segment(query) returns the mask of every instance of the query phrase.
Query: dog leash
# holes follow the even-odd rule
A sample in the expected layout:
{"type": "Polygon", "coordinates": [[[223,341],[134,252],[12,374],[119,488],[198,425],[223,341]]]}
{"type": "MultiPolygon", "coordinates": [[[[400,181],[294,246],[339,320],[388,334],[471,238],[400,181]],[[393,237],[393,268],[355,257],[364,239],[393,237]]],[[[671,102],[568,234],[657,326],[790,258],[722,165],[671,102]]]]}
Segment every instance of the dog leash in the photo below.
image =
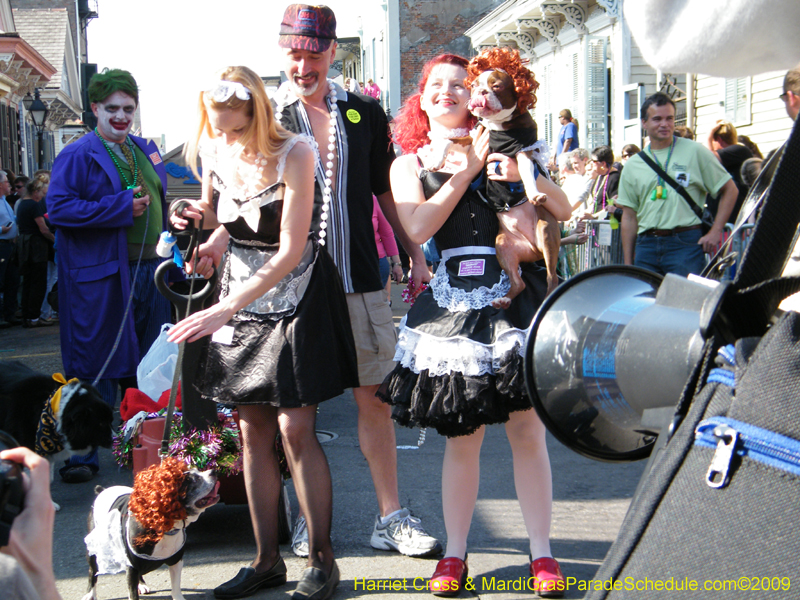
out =
{"type": "MultiPolygon", "coordinates": [[[[178,352],[168,404],[159,456],[162,460],[169,455],[169,439],[176,401],[178,384],[181,374],[186,341],[181,341],[178,347],[178,352]]],[[[191,314],[192,300],[201,300],[208,296],[214,289],[216,277],[213,277],[207,281],[205,286],[195,297],[194,288],[196,276],[190,278],[188,297],[182,296],[165,287],[159,290],[175,304],[174,300],[186,298],[186,307],[184,319],[191,314]]],[[[191,258],[192,272],[196,274],[197,250],[199,246],[199,234],[203,229],[204,218],[201,214],[199,226],[195,226],[194,221],[190,221],[189,231],[190,239],[186,254],[191,258]]],[[[156,284],[160,281],[160,273],[175,264],[175,260],[169,260],[161,264],[156,272],[156,284]]],[[[187,203],[182,201],[174,203],[169,212],[181,214],[187,203]]]]}
{"type": "Polygon", "coordinates": [[[129,295],[126,306],[116,338],[111,350],[106,360],[92,384],[95,388],[106,370],[119,345],[123,333],[125,328],[125,323],[130,310],[131,305],[140,268],[144,250],[147,232],[149,227],[149,220],[150,214],[149,209],[145,211],[146,216],[145,229],[133,279],[131,282],[129,295]]]}

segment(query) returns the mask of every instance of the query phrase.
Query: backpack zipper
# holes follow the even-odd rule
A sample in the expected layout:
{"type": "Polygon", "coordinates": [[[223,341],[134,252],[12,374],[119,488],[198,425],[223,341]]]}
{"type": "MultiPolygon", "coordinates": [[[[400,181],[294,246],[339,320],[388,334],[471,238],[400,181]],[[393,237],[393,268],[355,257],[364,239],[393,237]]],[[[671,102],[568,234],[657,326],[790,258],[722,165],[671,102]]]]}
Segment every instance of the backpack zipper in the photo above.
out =
{"type": "Polygon", "coordinates": [[[734,455],[745,457],[800,477],[800,441],[756,426],[724,417],[712,417],[701,422],[697,427],[695,433],[695,445],[716,449],[706,476],[706,483],[713,488],[724,488],[730,482],[730,468],[734,455]]]}

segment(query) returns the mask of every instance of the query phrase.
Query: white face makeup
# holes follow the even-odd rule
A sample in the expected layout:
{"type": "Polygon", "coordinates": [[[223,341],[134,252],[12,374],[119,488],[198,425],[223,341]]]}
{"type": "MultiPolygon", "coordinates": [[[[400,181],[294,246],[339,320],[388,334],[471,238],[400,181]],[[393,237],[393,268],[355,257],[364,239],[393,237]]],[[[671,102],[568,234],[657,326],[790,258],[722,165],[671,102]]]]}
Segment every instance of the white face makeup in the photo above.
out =
{"type": "Polygon", "coordinates": [[[97,128],[100,135],[107,141],[117,143],[123,142],[132,128],[136,106],[136,102],[133,97],[123,92],[117,91],[107,97],[104,101],[92,104],[92,110],[98,120],[97,128]]]}

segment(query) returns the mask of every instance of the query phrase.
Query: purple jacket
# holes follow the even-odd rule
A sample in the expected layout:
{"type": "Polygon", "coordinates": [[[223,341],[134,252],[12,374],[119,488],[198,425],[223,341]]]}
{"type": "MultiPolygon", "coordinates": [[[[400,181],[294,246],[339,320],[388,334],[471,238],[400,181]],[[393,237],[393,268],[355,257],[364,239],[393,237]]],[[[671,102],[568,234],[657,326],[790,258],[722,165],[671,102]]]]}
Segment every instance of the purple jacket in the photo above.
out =
{"type": "MultiPolygon", "coordinates": [[[[62,150],[55,160],[46,201],[50,222],[57,227],[57,256],[59,276],[59,313],[62,357],[65,373],[71,377],[93,380],[110,354],[122,320],[130,289],[126,230],[133,225],[132,203],[133,191],[124,189],[116,167],[96,134],[92,132],[62,150]]],[[[132,310],[126,318],[121,340],[103,377],[111,379],[134,376],[140,360],[132,310]]],[[[129,136],[150,160],[159,176],[165,194],[167,186],[166,172],[155,144],[134,136],[129,136]],[[152,156],[159,157],[155,163],[152,156]]],[[[156,224],[163,232],[167,223],[166,197],[162,196],[162,223],[156,224]]]]}

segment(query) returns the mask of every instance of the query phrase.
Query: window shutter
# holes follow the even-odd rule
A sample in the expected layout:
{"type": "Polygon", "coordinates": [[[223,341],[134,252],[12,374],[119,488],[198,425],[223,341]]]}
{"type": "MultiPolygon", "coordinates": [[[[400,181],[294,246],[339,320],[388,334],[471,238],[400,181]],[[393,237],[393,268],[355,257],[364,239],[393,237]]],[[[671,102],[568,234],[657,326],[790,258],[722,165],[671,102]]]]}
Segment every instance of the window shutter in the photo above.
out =
{"type": "Polygon", "coordinates": [[[11,136],[10,131],[11,127],[9,111],[8,107],[4,104],[0,104],[0,135],[1,139],[0,146],[0,159],[3,165],[10,165],[11,162],[10,141],[11,136]]]}
{"type": "Polygon", "coordinates": [[[751,80],[749,76],[741,78],[725,79],[724,84],[724,98],[725,118],[737,126],[750,124],[751,120],[750,99],[751,80]]]}
{"type": "Polygon", "coordinates": [[[18,174],[22,174],[21,150],[19,130],[19,119],[16,107],[12,105],[9,109],[10,114],[9,123],[11,139],[11,148],[12,154],[10,158],[11,162],[10,166],[13,171],[18,174]]]}
{"type": "Polygon", "coordinates": [[[554,136],[553,135],[553,113],[546,113],[544,116],[544,138],[553,153],[554,136]]]}
{"type": "Polygon", "coordinates": [[[578,75],[578,54],[574,53],[572,56],[572,84],[573,88],[572,101],[574,106],[578,105],[579,86],[578,75]]]}
{"type": "Polygon", "coordinates": [[[542,129],[542,133],[546,142],[552,149],[554,141],[553,130],[553,117],[551,99],[551,95],[553,88],[552,64],[548,64],[542,69],[543,76],[539,90],[543,92],[538,99],[538,105],[542,110],[542,121],[540,125],[542,129]]]}
{"type": "Polygon", "coordinates": [[[606,59],[607,47],[607,38],[587,37],[586,48],[586,105],[587,109],[586,116],[586,143],[589,150],[601,145],[608,144],[607,118],[608,114],[607,77],[606,59]]]}

